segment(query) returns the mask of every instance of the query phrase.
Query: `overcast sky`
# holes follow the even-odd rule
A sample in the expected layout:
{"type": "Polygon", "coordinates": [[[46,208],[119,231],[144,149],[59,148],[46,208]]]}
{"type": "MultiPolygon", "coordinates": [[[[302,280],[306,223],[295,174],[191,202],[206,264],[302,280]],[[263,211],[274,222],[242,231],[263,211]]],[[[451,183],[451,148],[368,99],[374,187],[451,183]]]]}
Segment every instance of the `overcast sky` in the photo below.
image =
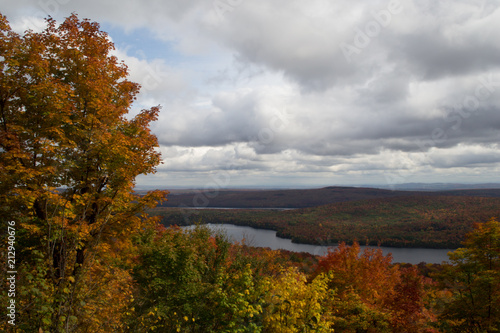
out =
{"type": "Polygon", "coordinates": [[[131,79],[143,86],[133,111],[161,104],[160,120],[152,125],[161,145],[163,163],[155,175],[138,178],[138,185],[209,187],[265,186],[270,187],[316,187],[340,184],[394,184],[412,182],[500,182],[500,1],[463,0],[365,1],[339,0],[84,0],[0,0],[0,9],[17,32],[43,27],[43,18],[50,15],[59,21],[74,12],[99,23],[115,43],[117,56],[129,66],[131,79]]]}

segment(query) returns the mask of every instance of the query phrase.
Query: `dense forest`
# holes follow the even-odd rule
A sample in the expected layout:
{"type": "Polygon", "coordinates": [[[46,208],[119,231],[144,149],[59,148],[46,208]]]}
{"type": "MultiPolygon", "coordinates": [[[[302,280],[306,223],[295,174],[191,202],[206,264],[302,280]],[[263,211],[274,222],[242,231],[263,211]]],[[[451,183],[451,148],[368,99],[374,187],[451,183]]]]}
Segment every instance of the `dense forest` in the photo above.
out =
{"type": "MultiPolygon", "coordinates": [[[[499,332],[500,325],[500,223],[494,218],[475,215],[474,225],[464,212],[473,211],[488,214],[499,204],[492,199],[462,198],[424,201],[419,197],[400,202],[389,199],[353,202],[344,207],[330,206],[288,212],[286,221],[265,215],[258,216],[272,227],[285,223],[296,232],[334,226],[349,220],[366,227],[366,221],[380,217],[376,225],[387,230],[398,228],[397,215],[410,219],[405,225],[421,235],[445,226],[432,224],[445,218],[446,205],[453,205],[464,234],[462,246],[450,254],[450,263],[441,265],[397,265],[376,249],[361,251],[358,243],[341,244],[322,257],[256,248],[229,242],[224,234],[214,233],[202,225],[190,230],[162,226],[159,217],[146,213],[162,203],[168,193],[159,190],[139,194],[134,191],[136,176],[154,173],[161,160],[156,136],[150,131],[150,124],[157,119],[160,107],[146,108],[133,117],[128,114],[140,86],[129,81],[127,67],[112,55],[113,43],[97,23],[79,19],[75,13],[60,24],[49,18],[43,31],[27,31],[23,36],[15,33],[4,16],[0,14],[0,205],[3,286],[0,295],[2,312],[1,332],[67,333],[128,332],[256,332],[271,333],[300,332],[499,332]],[[425,224],[417,220],[425,215],[425,224]]],[[[363,226],[346,236],[364,241],[363,226]]]]}
{"type": "Polygon", "coordinates": [[[341,202],[312,208],[282,211],[274,210],[256,210],[234,209],[229,210],[174,208],[155,207],[149,214],[163,217],[161,222],[166,225],[187,225],[195,223],[227,223],[277,231],[278,236],[291,239],[295,242],[300,243],[327,245],[343,242],[351,244],[356,240],[363,245],[377,245],[399,247],[458,248],[467,233],[472,230],[474,222],[500,216],[500,198],[490,198],[463,196],[420,195],[404,195],[398,197],[341,202]]]}
{"type": "Polygon", "coordinates": [[[413,191],[391,190],[362,187],[347,187],[332,186],[323,188],[311,189],[267,190],[232,190],[228,189],[171,191],[168,201],[161,202],[160,207],[195,207],[199,208],[208,207],[239,208],[301,208],[314,207],[338,202],[357,201],[361,200],[402,197],[407,196],[457,196],[480,197],[500,197],[500,189],[495,188],[489,189],[450,190],[432,191],[413,191]]]}

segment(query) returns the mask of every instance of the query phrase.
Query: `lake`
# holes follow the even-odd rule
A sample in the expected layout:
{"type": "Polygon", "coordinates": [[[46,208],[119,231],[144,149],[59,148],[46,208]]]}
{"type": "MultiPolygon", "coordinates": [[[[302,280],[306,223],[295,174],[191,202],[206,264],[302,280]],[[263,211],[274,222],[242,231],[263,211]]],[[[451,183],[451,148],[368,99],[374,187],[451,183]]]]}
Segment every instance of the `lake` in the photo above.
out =
{"type": "MultiPolygon", "coordinates": [[[[329,246],[312,245],[292,243],[290,239],[281,238],[276,236],[276,231],[269,230],[257,229],[250,227],[238,226],[230,224],[206,224],[213,230],[219,230],[224,232],[233,241],[240,241],[244,238],[247,245],[258,247],[268,247],[274,250],[281,249],[297,252],[305,252],[317,255],[325,255],[329,246]]],[[[393,262],[417,264],[421,262],[434,263],[440,263],[448,260],[447,253],[453,250],[447,249],[406,248],[379,247],[365,246],[360,246],[362,250],[365,248],[380,248],[385,255],[392,253],[393,258],[393,262]]]]}

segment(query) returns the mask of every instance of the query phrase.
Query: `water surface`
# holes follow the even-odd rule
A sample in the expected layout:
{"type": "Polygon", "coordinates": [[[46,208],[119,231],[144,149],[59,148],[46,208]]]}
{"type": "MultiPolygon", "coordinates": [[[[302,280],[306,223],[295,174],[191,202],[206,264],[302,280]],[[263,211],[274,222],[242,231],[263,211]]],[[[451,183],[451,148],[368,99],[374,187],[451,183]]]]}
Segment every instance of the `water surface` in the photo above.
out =
{"type": "MultiPolygon", "coordinates": [[[[268,247],[273,250],[282,249],[297,252],[305,252],[317,255],[325,255],[329,246],[312,245],[292,243],[290,239],[281,238],[276,236],[276,231],[259,229],[251,228],[253,227],[238,226],[230,224],[207,224],[207,226],[213,230],[219,230],[227,234],[232,241],[241,242],[244,238],[247,245],[258,247],[268,247]]],[[[385,255],[391,253],[393,257],[393,262],[417,264],[421,262],[434,263],[440,263],[448,260],[447,253],[453,250],[447,249],[408,248],[379,247],[367,246],[361,246],[361,249],[368,248],[380,248],[385,255]]]]}

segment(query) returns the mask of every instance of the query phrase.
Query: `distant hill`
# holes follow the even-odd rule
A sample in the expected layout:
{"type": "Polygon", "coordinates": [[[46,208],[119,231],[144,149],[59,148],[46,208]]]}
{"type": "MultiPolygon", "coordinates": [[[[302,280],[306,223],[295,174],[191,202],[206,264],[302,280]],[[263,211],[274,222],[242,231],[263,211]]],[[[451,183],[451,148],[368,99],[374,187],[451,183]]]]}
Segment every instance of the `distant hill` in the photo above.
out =
{"type": "Polygon", "coordinates": [[[382,189],[358,187],[327,187],[318,189],[274,190],[232,190],[210,191],[176,191],[168,195],[168,201],[164,202],[160,207],[216,207],[239,208],[299,208],[314,207],[332,203],[354,201],[381,198],[387,198],[411,196],[427,196],[446,195],[451,196],[500,197],[500,189],[485,189],[434,191],[430,192],[424,191],[397,191],[382,189]]]}
{"type": "Polygon", "coordinates": [[[164,207],[217,207],[240,208],[301,208],[318,206],[336,202],[402,196],[415,194],[407,191],[395,191],[371,188],[341,187],[324,187],[326,188],[314,189],[276,190],[254,190],[248,191],[242,190],[200,191],[185,193],[170,193],[167,201],[160,206],[164,207]]]}
{"type": "Polygon", "coordinates": [[[487,189],[500,189],[500,183],[480,183],[472,184],[450,183],[404,183],[400,184],[382,185],[364,186],[367,187],[373,187],[377,188],[394,190],[413,191],[437,191],[460,190],[487,189]]]}
{"type": "Polygon", "coordinates": [[[435,194],[442,195],[463,196],[485,197],[500,197],[500,189],[464,189],[460,190],[440,191],[435,194]]]}

